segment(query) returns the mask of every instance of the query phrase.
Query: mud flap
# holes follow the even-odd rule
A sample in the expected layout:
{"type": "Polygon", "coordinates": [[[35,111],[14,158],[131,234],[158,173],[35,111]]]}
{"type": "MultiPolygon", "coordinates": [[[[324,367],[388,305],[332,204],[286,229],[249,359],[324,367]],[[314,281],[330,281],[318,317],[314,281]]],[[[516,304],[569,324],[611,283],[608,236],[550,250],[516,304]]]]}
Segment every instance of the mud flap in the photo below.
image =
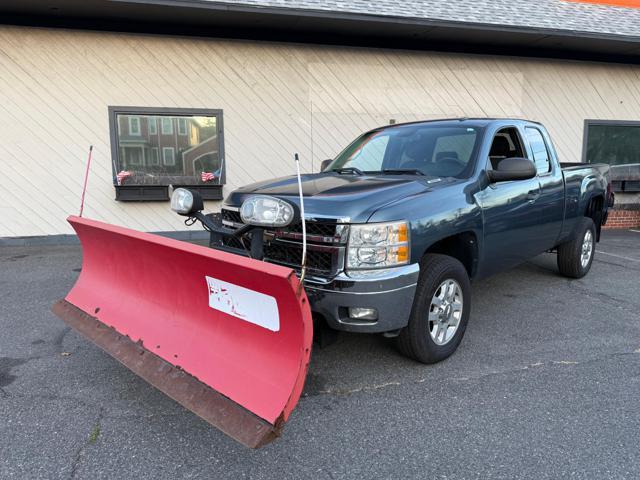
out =
{"type": "Polygon", "coordinates": [[[207,248],[78,217],[68,217],[79,237],[83,250],[83,267],[76,284],[66,297],[53,306],[54,313],[134,372],[193,412],[243,444],[255,449],[277,437],[298,401],[301,394],[309,362],[312,337],[312,320],[307,298],[294,272],[290,269],[207,248]]]}

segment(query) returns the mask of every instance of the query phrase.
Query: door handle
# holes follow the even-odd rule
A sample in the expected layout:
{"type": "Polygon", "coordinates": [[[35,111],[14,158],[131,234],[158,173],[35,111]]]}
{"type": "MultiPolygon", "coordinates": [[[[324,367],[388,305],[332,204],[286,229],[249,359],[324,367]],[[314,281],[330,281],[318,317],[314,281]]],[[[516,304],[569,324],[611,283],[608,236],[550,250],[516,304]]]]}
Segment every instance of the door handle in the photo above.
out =
{"type": "Polygon", "coordinates": [[[534,203],[536,199],[540,196],[540,189],[533,189],[528,192],[527,197],[529,203],[534,203]]]}

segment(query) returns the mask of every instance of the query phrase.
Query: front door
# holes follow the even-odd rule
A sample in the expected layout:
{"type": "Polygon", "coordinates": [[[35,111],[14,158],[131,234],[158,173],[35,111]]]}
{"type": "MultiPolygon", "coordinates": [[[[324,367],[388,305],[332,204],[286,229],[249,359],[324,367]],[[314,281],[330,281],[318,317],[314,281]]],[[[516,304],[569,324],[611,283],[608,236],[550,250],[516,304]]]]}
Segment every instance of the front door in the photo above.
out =
{"type": "MultiPolygon", "coordinates": [[[[536,255],[540,246],[538,241],[540,237],[536,232],[539,227],[540,216],[537,210],[541,189],[538,177],[531,179],[494,183],[475,195],[476,200],[483,212],[484,230],[483,253],[478,271],[481,276],[487,276],[516,265],[536,255]]],[[[494,138],[487,165],[488,169],[496,167],[503,158],[525,157],[521,135],[516,127],[499,130],[494,138]]]]}

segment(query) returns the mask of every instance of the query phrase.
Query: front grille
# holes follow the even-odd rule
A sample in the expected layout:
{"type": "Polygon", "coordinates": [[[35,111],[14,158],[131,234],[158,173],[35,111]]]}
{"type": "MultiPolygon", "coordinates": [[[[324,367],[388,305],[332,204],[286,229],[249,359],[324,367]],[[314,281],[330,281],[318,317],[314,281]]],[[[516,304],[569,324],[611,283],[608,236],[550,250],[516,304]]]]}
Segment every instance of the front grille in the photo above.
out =
{"type": "MultiPolygon", "coordinates": [[[[302,260],[302,245],[275,243],[265,245],[264,251],[266,260],[295,267],[300,267],[302,260]]],[[[333,270],[333,251],[321,251],[307,250],[307,268],[321,272],[328,273],[333,270]]]]}
{"type": "MultiPolygon", "coordinates": [[[[307,252],[307,268],[317,273],[326,275],[335,274],[339,270],[346,240],[346,227],[339,226],[337,221],[306,221],[306,230],[308,243],[307,252]]],[[[285,228],[266,232],[272,238],[264,243],[264,257],[267,261],[292,267],[300,267],[302,260],[302,223],[298,222],[285,228]]],[[[222,209],[221,216],[227,227],[235,228],[243,223],[238,211],[222,209]]],[[[225,238],[222,243],[228,247],[245,250],[240,239],[232,238],[225,238]]],[[[245,240],[246,249],[250,247],[250,240],[245,240]]]]}
{"type": "Polygon", "coordinates": [[[227,221],[235,223],[242,223],[242,220],[239,212],[225,209],[222,209],[221,212],[223,221],[227,221]]]}
{"type": "MultiPolygon", "coordinates": [[[[306,221],[306,231],[307,235],[315,235],[325,237],[334,237],[336,233],[336,226],[337,226],[335,222],[330,223],[326,222],[312,222],[306,221]]],[[[294,233],[302,233],[302,223],[300,222],[290,226],[285,230],[294,233]]]]}

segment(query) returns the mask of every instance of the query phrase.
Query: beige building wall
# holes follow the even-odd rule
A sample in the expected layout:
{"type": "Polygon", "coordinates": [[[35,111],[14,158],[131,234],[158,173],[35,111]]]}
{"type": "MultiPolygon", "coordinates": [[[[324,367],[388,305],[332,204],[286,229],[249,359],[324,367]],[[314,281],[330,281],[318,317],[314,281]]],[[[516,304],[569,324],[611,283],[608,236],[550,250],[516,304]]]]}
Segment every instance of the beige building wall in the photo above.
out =
{"type": "MultiPolygon", "coordinates": [[[[317,171],[321,160],[333,156],[362,131],[390,122],[443,117],[473,116],[522,117],[545,122],[564,161],[580,161],[584,118],[638,120],[640,116],[640,67],[612,64],[374,49],[59,30],[0,26],[0,237],[72,233],[64,218],[78,211],[88,145],[96,146],[85,207],[85,216],[146,231],[184,230],[183,222],[169,210],[169,203],[121,203],[114,200],[108,118],[108,105],[223,109],[227,176],[226,193],[243,184],[294,173],[293,153],[299,151],[305,171],[317,171]]],[[[206,208],[214,211],[218,206],[213,201],[206,208]]]]}

